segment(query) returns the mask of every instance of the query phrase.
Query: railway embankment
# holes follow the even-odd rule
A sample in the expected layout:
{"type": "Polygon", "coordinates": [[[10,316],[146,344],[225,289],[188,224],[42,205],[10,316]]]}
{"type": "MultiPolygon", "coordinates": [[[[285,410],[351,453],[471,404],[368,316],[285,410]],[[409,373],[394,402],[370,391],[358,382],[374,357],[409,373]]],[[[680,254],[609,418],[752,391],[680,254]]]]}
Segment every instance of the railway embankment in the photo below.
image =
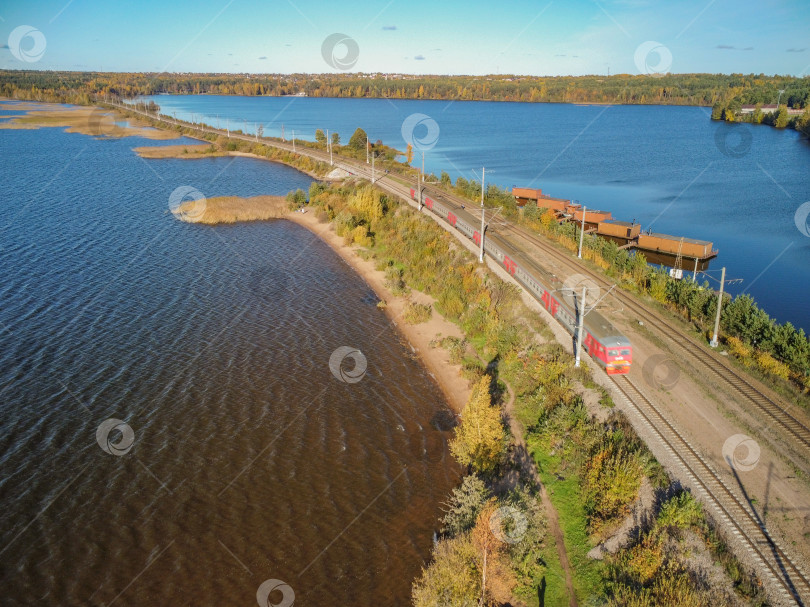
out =
{"type": "MultiPolygon", "coordinates": [[[[566,443],[573,429],[591,418],[587,408],[583,412],[581,400],[562,389],[578,381],[593,383],[565,366],[565,355],[555,354],[560,347],[548,340],[547,331],[532,313],[521,315],[504,324],[503,305],[516,300],[506,294],[486,290],[488,303],[461,298],[454,276],[467,277],[472,285],[480,271],[476,265],[468,274],[446,271],[429,282],[417,272],[408,276],[407,267],[419,269],[422,262],[432,258],[421,245],[418,258],[383,266],[377,258],[375,266],[384,273],[386,283],[399,287],[418,289],[434,300],[435,306],[463,329],[467,342],[458,337],[444,342],[450,359],[455,359],[466,376],[490,375],[497,389],[499,376],[515,390],[516,415],[521,415],[534,461],[541,463],[541,471],[555,471],[544,479],[554,492],[565,530],[565,546],[573,564],[575,595],[582,598],[609,593],[614,598],[670,591],[680,592],[683,604],[717,604],[718,597],[754,599],[760,591],[747,566],[743,567],[722,550],[722,544],[702,513],[694,514],[695,507],[682,492],[670,498],[666,492],[657,506],[659,520],[663,513],[668,513],[661,525],[651,524],[603,570],[578,557],[576,547],[590,547],[599,534],[608,534],[620,521],[633,501],[635,481],[620,484],[614,474],[624,460],[604,448],[620,443],[631,456],[630,468],[641,462],[640,473],[652,479],[658,475],[654,460],[621,416],[588,427],[583,440],[566,443]],[[724,581],[734,580],[724,589],[716,585],[694,587],[690,580],[708,578],[695,569],[696,564],[680,559],[677,551],[657,551],[663,538],[677,543],[679,534],[693,534],[704,543],[719,550],[717,558],[708,559],[726,563],[724,581]],[[489,362],[483,366],[464,355],[470,347],[475,352],[490,355],[489,362]],[[653,568],[642,573],[633,568],[640,560],[652,557],[653,568]],[[545,454],[559,457],[557,462],[544,462],[540,457],[545,454]],[[439,285],[442,291],[430,293],[431,284],[439,285]],[[520,375],[520,368],[532,370],[529,376],[520,375]],[[672,536],[671,522],[673,515],[677,532],[672,536]],[[533,335],[532,344],[523,341],[526,335],[533,335]],[[595,461],[608,462],[594,468],[595,461]]],[[[354,225],[335,223],[337,236],[368,248],[378,239],[385,244],[392,262],[390,245],[396,233],[368,229],[371,221],[354,225]]],[[[456,557],[470,546],[466,545],[477,525],[458,533],[443,532],[443,551],[437,552],[437,558],[456,557]]],[[[521,585],[547,589],[546,602],[557,604],[561,600],[552,600],[554,588],[535,579],[528,581],[526,569],[515,572],[513,589],[519,594],[521,585]]],[[[501,503],[519,506],[517,510],[532,513],[531,504],[521,497],[497,496],[501,503]]],[[[545,550],[541,559],[552,569],[538,572],[553,577],[555,564],[554,551],[545,550]]],[[[425,589],[437,581],[432,564],[427,568],[419,584],[425,589]]],[[[309,151],[308,162],[325,164],[319,152],[309,151]]],[[[456,240],[448,238],[451,252],[459,250],[456,240]]],[[[510,559],[521,556],[510,547],[506,551],[510,559]]],[[[500,403],[498,390],[491,395],[496,406],[500,403]]],[[[570,601],[572,597],[564,593],[555,598],[570,601]]],[[[538,519],[534,529],[546,529],[538,519]]],[[[610,400],[606,397],[601,405],[610,406],[610,400]]],[[[404,243],[398,253],[408,253],[404,243]]],[[[279,155],[289,154],[289,150],[280,149],[279,155]]],[[[326,208],[326,219],[333,219],[326,208]]],[[[554,545],[550,540],[544,546],[554,545]]]]}

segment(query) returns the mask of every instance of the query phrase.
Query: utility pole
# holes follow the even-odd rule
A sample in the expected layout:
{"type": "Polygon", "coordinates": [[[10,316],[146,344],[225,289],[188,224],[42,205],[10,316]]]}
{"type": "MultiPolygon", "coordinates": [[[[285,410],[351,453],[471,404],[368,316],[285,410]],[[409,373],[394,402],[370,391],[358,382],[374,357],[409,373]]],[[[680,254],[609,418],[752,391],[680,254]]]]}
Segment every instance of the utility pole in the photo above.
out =
{"type": "Polygon", "coordinates": [[[718,336],[721,313],[721,309],[726,268],[723,266],[721,274],[720,290],[719,291],[717,308],[713,337],[709,345],[713,348],[718,347],[718,336]]]}
{"type": "Polygon", "coordinates": [[[578,256],[581,260],[582,254],[582,249],[584,237],[585,227],[585,220],[586,206],[583,206],[582,213],[582,221],[580,238],[578,256]]]}
{"type": "Polygon", "coordinates": [[[482,167],[482,177],[481,212],[481,227],[480,234],[479,257],[479,263],[484,263],[484,243],[485,221],[484,192],[485,194],[485,167],[482,167]]]}
{"type": "Polygon", "coordinates": [[[295,140],[295,133],[293,129],[292,134],[293,152],[296,153],[295,140]]]}
{"type": "Polygon", "coordinates": [[[692,282],[695,283],[696,283],[696,276],[698,264],[698,259],[696,256],[695,260],[695,264],[693,272],[693,277],[692,282]]]}
{"type": "Polygon", "coordinates": [[[256,123],[254,123],[255,125],[256,134],[255,141],[258,142],[258,124],[256,123]]]}
{"type": "Polygon", "coordinates": [[[374,184],[375,160],[375,156],[373,153],[371,158],[372,160],[372,170],[371,181],[372,185],[374,184]]]}
{"type": "Polygon", "coordinates": [[[369,161],[369,141],[367,136],[366,155],[366,162],[368,165],[369,161]]]}
{"type": "Polygon", "coordinates": [[[226,131],[228,139],[230,137],[229,126],[229,119],[226,119],[226,131]]]}
{"type": "Polygon", "coordinates": [[[418,206],[418,210],[421,211],[422,207],[422,192],[421,188],[422,188],[421,184],[422,180],[421,173],[417,167],[417,186],[416,190],[418,198],[417,197],[418,206]]]}
{"type": "Polygon", "coordinates": [[[286,141],[285,139],[285,135],[284,124],[282,124],[281,127],[281,135],[282,141],[286,141]]]}
{"type": "Polygon", "coordinates": [[[781,99],[781,95],[786,91],[783,89],[778,90],[779,93],[777,105],[777,111],[778,111],[781,99]]]}
{"type": "Polygon", "coordinates": [[[329,152],[330,158],[330,165],[333,165],[333,161],[332,152],[331,142],[328,129],[326,129],[326,131],[327,147],[329,152]]]}
{"type": "Polygon", "coordinates": [[[580,367],[581,355],[581,348],[583,337],[585,311],[587,287],[583,286],[582,297],[579,307],[579,312],[575,358],[575,367],[580,367]]]}

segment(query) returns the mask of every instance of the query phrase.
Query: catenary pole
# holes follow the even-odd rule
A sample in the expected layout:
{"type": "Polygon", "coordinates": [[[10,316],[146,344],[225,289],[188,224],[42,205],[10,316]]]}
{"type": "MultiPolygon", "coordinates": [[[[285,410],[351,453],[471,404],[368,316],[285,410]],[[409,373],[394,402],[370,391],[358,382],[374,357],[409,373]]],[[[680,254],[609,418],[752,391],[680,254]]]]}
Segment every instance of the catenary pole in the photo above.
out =
{"type": "Polygon", "coordinates": [[[484,263],[484,244],[485,222],[484,191],[485,193],[485,167],[482,167],[482,181],[481,210],[481,223],[479,251],[479,263],[484,263]]]}
{"type": "Polygon", "coordinates": [[[718,336],[721,313],[722,300],[724,288],[724,282],[726,269],[724,266],[721,273],[720,290],[719,289],[717,308],[713,336],[709,346],[715,349],[718,345],[718,336]]]}
{"type": "Polygon", "coordinates": [[[586,295],[587,287],[583,286],[582,297],[579,306],[579,313],[577,334],[576,343],[575,363],[575,367],[580,367],[581,355],[581,348],[583,337],[586,299],[586,295]]]}
{"type": "Polygon", "coordinates": [[[582,215],[582,219],[580,239],[579,245],[578,256],[581,260],[582,254],[582,249],[584,237],[585,227],[585,222],[586,206],[583,206],[582,215]]]}

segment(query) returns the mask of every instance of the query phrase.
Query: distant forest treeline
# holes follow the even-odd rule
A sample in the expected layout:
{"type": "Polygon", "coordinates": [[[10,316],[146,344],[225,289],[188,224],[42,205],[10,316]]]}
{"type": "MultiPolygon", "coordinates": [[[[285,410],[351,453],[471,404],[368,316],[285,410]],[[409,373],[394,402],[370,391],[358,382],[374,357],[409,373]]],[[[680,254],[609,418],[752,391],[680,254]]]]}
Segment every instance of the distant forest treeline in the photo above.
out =
{"type": "Polygon", "coordinates": [[[102,94],[127,98],[158,93],[244,95],[248,96],[305,94],[314,97],[474,100],[541,102],[626,104],[660,104],[714,106],[732,103],[777,103],[780,89],[784,91],[781,101],[791,108],[807,108],[810,104],[810,77],[771,76],[759,75],[670,74],[660,77],[620,74],[611,76],[545,77],[502,75],[480,76],[423,76],[345,73],[335,74],[198,74],[16,71],[2,70],[0,74],[0,95],[21,98],[59,100],[77,103],[86,98],[88,102],[102,94]]]}

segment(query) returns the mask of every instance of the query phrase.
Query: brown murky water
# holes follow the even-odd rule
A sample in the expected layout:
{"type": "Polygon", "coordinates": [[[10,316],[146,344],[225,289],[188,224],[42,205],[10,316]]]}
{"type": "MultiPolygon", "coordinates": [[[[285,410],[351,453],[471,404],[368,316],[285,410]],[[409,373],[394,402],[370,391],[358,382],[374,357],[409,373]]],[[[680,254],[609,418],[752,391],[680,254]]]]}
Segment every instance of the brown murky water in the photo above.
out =
{"type": "MultiPolygon", "coordinates": [[[[451,416],[440,392],[376,304],[372,291],[326,245],[302,228],[285,221],[214,228],[180,224],[164,213],[166,194],[177,185],[158,182],[127,149],[134,143],[101,142],[51,131],[21,132],[26,141],[56,137],[60,146],[89,145],[91,149],[60,177],[72,185],[41,201],[51,212],[23,218],[5,232],[0,262],[6,282],[1,292],[0,402],[3,413],[0,446],[0,495],[4,511],[0,528],[0,580],[3,605],[256,605],[258,589],[285,584],[269,593],[270,604],[321,605],[408,605],[411,581],[428,555],[440,505],[459,475],[446,447],[451,416]],[[117,166],[97,180],[84,162],[103,167],[117,159],[117,166]],[[342,345],[351,350],[340,365],[340,353],[329,359],[342,345]],[[112,216],[108,205],[122,205],[112,216]]],[[[152,165],[181,183],[198,183],[227,164],[226,158],[196,163],[152,165]]],[[[267,178],[268,165],[246,163],[218,185],[220,193],[249,194],[244,185],[267,178]]],[[[37,176],[20,181],[20,202],[37,190],[37,176]]],[[[301,176],[278,166],[282,192],[301,176]]]]}

